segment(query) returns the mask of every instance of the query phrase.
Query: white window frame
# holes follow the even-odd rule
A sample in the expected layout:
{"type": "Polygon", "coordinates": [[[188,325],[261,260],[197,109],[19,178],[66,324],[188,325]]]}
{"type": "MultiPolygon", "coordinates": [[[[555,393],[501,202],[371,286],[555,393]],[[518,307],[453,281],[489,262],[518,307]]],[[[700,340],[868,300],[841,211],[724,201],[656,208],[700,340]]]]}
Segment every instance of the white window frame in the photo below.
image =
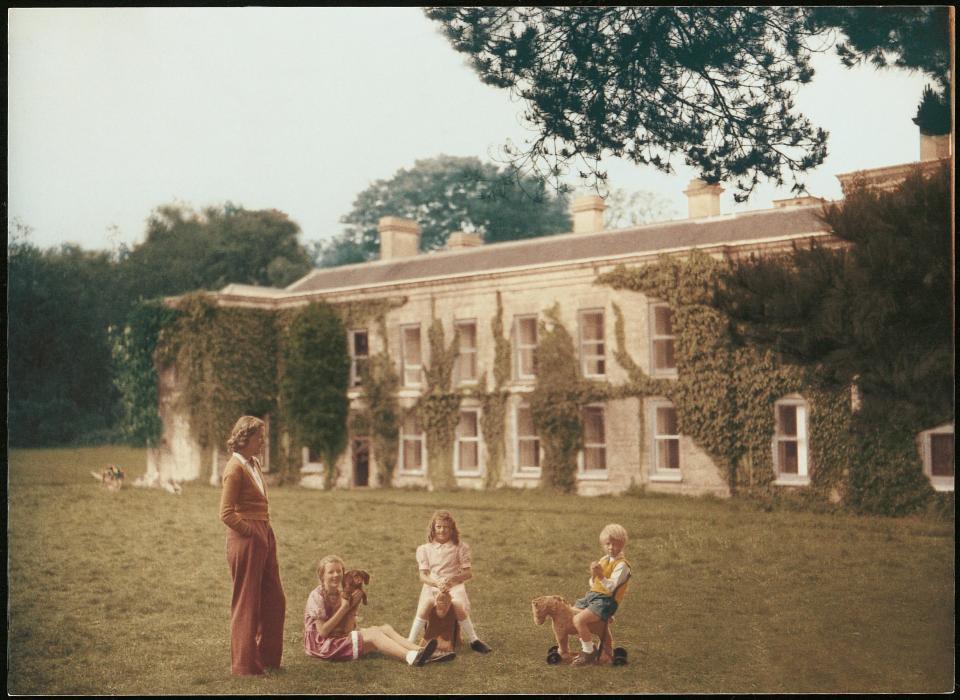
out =
{"type": "Polygon", "coordinates": [[[659,409],[671,408],[676,412],[676,407],[671,401],[664,399],[656,399],[649,403],[650,416],[649,423],[651,439],[650,448],[650,480],[657,482],[682,482],[683,463],[682,444],[681,439],[683,434],[659,434],[657,416],[659,409]],[[659,458],[660,444],[668,440],[676,440],[678,445],[678,455],[679,461],[677,469],[659,469],[659,458]]]}
{"type": "Polygon", "coordinates": [[[480,476],[483,470],[481,442],[480,409],[469,407],[465,408],[461,407],[458,413],[474,413],[476,424],[476,435],[464,437],[460,433],[460,423],[459,419],[455,432],[454,455],[454,476],[480,476]],[[477,463],[475,469],[465,470],[460,467],[460,448],[462,443],[472,443],[476,445],[477,463]]]}
{"type": "Polygon", "coordinates": [[[578,316],[579,324],[579,336],[580,360],[582,376],[586,378],[605,378],[606,359],[605,355],[606,341],[605,334],[606,330],[605,319],[605,313],[603,308],[580,309],[578,316]],[[585,324],[583,318],[588,315],[599,315],[601,335],[600,340],[589,340],[584,337],[585,324]],[[588,372],[588,360],[599,360],[602,371],[597,373],[588,372]],[[594,349],[587,347],[599,345],[599,353],[594,349]]]}
{"type": "Polygon", "coordinates": [[[519,429],[519,414],[522,409],[531,411],[531,423],[532,421],[532,410],[528,401],[521,401],[515,407],[513,413],[515,469],[514,475],[523,478],[540,478],[542,471],[543,452],[539,437],[535,432],[532,437],[529,435],[521,435],[519,429]],[[534,440],[536,444],[536,452],[538,464],[542,466],[530,467],[521,465],[521,442],[529,442],[534,440]]]}
{"type": "Polygon", "coordinates": [[[403,383],[403,387],[420,387],[423,382],[423,341],[420,323],[414,324],[405,324],[400,326],[401,361],[402,367],[401,367],[403,383]],[[406,342],[407,330],[416,329],[418,337],[420,359],[418,364],[412,363],[408,361],[407,343],[406,342]],[[408,372],[416,372],[417,381],[408,381],[408,372]]]}
{"type": "Polygon", "coordinates": [[[677,371],[676,364],[669,368],[656,368],[656,354],[655,349],[657,342],[672,341],[674,350],[674,363],[676,359],[676,334],[662,335],[657,333],[656,324],[656,308],[667,308],[670,312],[672,326],[674,313],[668,303],[656,300],[651,300],[648,305],[649,326],[649,339],[650,375],[656,377],[677,377],[677,371]]]}
{"type": "Polygon", "coordinates": [[[774,472],[776,476],[775,485],[796,486],[804,486],[810,483],[810,471],[808,441],[808,427],[809,409],[807,401],[798,395],[794,395],[777,400],[774,405],[774,434],[772,442],[773,462],[774,472]],[[796,474],[786,473],[781,472],[779,461],[779,443],[793,441],[797,442],[797,455],[798,469],[796,474]],[[797,434],[793,436],[783,436],[778,433],[778,413],[781,406],[795,406],[797,410],[797,434]]]}
{"type": "Polygon", "coordinates": [[[369,332],[365,329],[351,329],[348,333],[348,348],[351,362],[350,373],[350,389],[362,386],[361,376],[358,370],[357,360],[364,360],[369,361],[369,332]],[[356,353],[356,336],[363,333],[367,338],[367,355],[358,356],[356,353]]]}
{"type": "Polygon", "coordinates": [[[534,380],[537,374],[536,359],[536,348],[539,340],[538,321],[538,317],[535,313],[531,315],[519,315],[514,317],[514,338],[515,342],[514,361],[514,375],[517,380],[524,381],[534,380]],[[522,345],[520,328],[523,321],[532,321],[534,332],[534,343],[531,345],[522,345]],[[532,351],[533,374],[522,374],[522,351],[527,350],[532,351]]]}
{"type": "Polygon", "coordinates": [[[932,471],[932,435],[949,435],[954,436],[955,430],[954,424],[949,423],[920,433],[921,452],[924,472],[935,490],[939,492],[954,492],[955,476],[933,476],[932,471]]]}
{"type": "Polygon", "coordinates": [[[474,385],[478,383],[478,336],[477,331],[478,325],[475,319],[456,320],[454,324],[455,330],[463,326],[472,326],[474,343],[473,347],[465,350],[462,342],[463,336],[461,333],[458,356],[456,360],[455,373],[455,380],[458,385],[474,385]],[[462,364],[464,356],[471,356],[473,368],[473,376],[469,378],[463,378],[462,373],[462,364]]]}
{"type": "Polygon", "coordinates": [[[604,404],[588,404],[581,409],[581,419],[583,422],[583,415],[586,410],[599,410],[602,422],[604,437],[604,443],[586,443],[586,431],[584,426],[584,441],[582,449],[578,453],[578,478],[582,480],[609,480],[609,467],[607,457],[607,449],[606,436],[607,432],[606,419],[606,410],[604,404]],[[604,468],[587,470],[585,466],[585,453],[587,448],[602,448],[604,452],[604,468]]]}
{"type": "Polygon", "coordinates": [[[401,422],[399,440],[399,449],[400,453],[398,461],[398,473],[405,475],[425,475],[427,463],[427,454],[425,438],[422,425],[420,425],[420,434],[407,434],[405,431],[405,426],[407,414],[401,422]],[[417,469],[407,469],[405,461],[406,452],[405,445],[407,440],[419,442],[421,467],[417,469]]]}

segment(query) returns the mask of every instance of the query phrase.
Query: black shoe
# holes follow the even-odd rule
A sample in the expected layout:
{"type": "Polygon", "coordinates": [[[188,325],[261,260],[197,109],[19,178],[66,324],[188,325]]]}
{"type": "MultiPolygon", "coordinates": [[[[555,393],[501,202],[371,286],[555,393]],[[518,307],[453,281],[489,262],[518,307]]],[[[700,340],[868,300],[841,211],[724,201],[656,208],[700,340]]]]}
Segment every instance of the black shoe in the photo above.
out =
{"type": "Polygon", "coordinates": [[[413,663],[413,666],[423,666],[432,655],[436,648],[437,644],[437,639],[430,639],[424,646],[419,649],[413,663]]]}
{"type": "Polygon", "coordinates": [[[434,654],[427,659],[425,663],[431,663],[451,661],[456,657],[456,653],[452,651],[446,652],[439,652],[434,654]]]}
{"type": "Polygon", "coordinates": [[[492,651],[492,648],[479,639],[476,639],[470,643],[471,650],[481,653],[488,653],[492,651]]]}

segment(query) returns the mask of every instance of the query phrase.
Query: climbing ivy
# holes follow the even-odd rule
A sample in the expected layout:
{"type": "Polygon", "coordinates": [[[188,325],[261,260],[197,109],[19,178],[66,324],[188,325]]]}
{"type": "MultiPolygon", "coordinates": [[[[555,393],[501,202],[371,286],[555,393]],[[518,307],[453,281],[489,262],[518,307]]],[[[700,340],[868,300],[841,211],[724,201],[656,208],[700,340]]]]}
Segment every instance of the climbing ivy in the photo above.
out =
{"type": "Polygon", "coordinates": [[[456,485],[452,470],[455,433],[458,422],[462,393],[452,389],[452,372],[454,363],[459,352],[459,332],[455,330],[451,343],[446,347],[442,322],[435,318],[428,331],[430,351],[430,364],[425,368],[426,388],[417,405],[418,415],[427,440],[428,458],[428,478],[434,487],[444,489],[456,485]]]}
{"type": "Polygon", "coordinates": [[[487,391],[486,373],[482,376],[478,386],[478,393],[482,400],[481,431],[487,451],[485,485],[488,489],[500,485],[502,466],[505,455],[505,437],[504,430],[509,393],[503,388],[510,379],[511,343],[504,335],[503,322],[503,307],[499,290],[496,295],[497,312],[491,322],[491,328],[495,351],[493,373],[495,386],[492,391],[487,391]]]}

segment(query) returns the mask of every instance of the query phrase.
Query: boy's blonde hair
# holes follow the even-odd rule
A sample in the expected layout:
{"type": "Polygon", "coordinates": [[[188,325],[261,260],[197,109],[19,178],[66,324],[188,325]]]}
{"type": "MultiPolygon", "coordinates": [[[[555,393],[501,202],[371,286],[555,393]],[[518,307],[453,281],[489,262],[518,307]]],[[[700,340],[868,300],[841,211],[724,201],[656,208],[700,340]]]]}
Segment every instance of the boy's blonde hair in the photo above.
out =
{"type": "Polygon", "coordinates": [[[606,539],[618,542],[622,547],[626,545],[628,538],[626,529],[622,526],[618,524],[607,524],[602,530],[599,537],[601,543],[606,539]]]}
{"type": "Polygon", "coordinates": [[[438,510],[432,516],[428,527],[427,536],[428,542],[433,542],[435,537],[435,524],[438,520],[442,521],[446,521],[450,522],[451,536],[450,540],[455,544],[459,544],[459,533],[457,525],[451,513],[445,510],[438,510]]]}
{"type": "Polygon", "coordinates": [[[258,431],[263,429],[265,425],[264,421],[254,416],[245,415],[239,418],[232,430],[229,438],[226,443],[228,449],[232,452],[237,452],[243,449],[252,437],[258,431]]]}
{"type": "Polygon", "coordinates": [[[320,560],[317,566],[317,572],[318,578],[322,584],[326,567],[332,564],[339,564],[342,570],[346,568],[343,560],[339,556],[330,554],[324,557],[320,560]]]}

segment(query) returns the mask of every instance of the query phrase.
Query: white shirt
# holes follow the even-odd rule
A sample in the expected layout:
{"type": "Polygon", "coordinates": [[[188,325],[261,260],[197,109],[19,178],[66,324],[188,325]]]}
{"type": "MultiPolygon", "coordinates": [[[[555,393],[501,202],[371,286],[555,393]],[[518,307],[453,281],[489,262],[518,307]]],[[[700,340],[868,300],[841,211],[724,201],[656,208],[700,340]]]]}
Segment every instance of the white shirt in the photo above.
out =
{"type": "Polygon", "coordinates": [[[246,471],[251,477],[261,492],[261,493],[265,495],[265,489],[261,477],[257,468],[252,463],[247,461],[241,454],[234,452],[233,456],[239,459],[242,463],[246,471]]]}

